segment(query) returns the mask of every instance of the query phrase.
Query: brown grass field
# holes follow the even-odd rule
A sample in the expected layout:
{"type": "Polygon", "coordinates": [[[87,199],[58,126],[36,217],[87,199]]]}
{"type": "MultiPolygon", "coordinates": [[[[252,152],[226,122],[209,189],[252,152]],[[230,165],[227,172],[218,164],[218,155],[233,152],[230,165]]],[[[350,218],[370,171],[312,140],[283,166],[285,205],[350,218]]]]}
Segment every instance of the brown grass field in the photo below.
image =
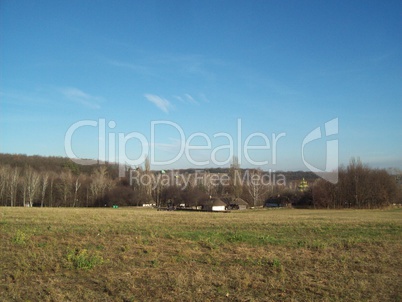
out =
{"type": "Polygon", "coordinates": [[[166,212],[149,209],[121,208],[117,209],[53,208],[2,208],[0,214],[1,257],[0,262],[0,296],[2,301],[402,301],[402,209],[370,210],[297,210],[293,209],[253,210],[223,213],[189,212],[166,212]]]}

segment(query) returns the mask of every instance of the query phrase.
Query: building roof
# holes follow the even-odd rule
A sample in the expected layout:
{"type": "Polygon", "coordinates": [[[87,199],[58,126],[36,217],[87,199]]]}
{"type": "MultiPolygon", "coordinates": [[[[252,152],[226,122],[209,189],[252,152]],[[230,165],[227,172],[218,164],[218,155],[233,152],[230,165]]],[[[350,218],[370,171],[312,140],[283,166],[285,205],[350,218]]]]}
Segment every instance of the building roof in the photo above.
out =
{"type": "Polygon", "coordinates": [[[227,196],[222,198],[222,200],[228,205],[242,205],[249,206],[249,205],[246,201],[241,198],[237,198],[232,196],[227,196]]]}
{"type": "Polygon", "coordinates": [[[212,206],[226,206],[227,204],[220,199],[218,198],[213,198],[211,199],[212,201],[212,206]]]}
{"type": "Polygon", "coordinates": [[[205,200],[200,203],[201,205],[208,206],[226,206],[227,204],[219,198],[212,198],[205,200]]]}
{"type": "Polygon", "coordinates": [[[249,206],[249,204],[244,200],[240,198],[234,198],[231,203],[233,204],[240,205],[244,205],[249,206]]]}

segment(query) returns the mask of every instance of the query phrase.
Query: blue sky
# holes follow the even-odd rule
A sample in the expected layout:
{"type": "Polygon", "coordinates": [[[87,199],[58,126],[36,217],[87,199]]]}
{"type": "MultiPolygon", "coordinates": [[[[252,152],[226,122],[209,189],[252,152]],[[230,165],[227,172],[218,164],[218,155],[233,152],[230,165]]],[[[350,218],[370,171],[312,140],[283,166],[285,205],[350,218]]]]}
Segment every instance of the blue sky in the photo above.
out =
{"type": "Polygon", "coordinates": [[[101,159],[140,161],[146,152],[161,164],[154,163],[153,168],[183,168],[195,166],[192,162],[207,162],[200,167],[228,166],[231,155],[239,156],[242,167],[259,166],[264,169],[285,170],[308,170],[306,162],[322,170],[326,167],[327,141],[338,140],[338,163],[346,165],[353,155],[373,167],[402,167],[402,1],[19,1],[3,0],[0,5],[0,152],[62,156],[66,156],[66,134],[78,123],[84,124],[71,134],[71,149],[77,157],[101,159]],[[338,131],[325,138],[325,123],[338,118],[338,131]],[[303,146],[304,139],[318,126],[323,136],[303,146]],[[259,149],[250,147],[245,153],[246,145],[263,147],[259,149]],[[274,138],[282,135],[274,145],[274,138]]]}

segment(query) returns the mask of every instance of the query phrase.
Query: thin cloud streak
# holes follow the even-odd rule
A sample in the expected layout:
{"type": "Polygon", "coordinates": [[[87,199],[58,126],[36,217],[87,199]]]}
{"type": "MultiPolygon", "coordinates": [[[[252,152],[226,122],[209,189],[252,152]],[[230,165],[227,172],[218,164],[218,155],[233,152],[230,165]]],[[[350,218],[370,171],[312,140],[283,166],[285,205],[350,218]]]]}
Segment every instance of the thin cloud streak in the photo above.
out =
{"type": "Polygon", "coordinates": [[[144,94],[144,96],[148,101],[152,103],[161,110],[166,113],[168,113],[172,106],[168,100],[164,98],[160,97],[156,95],[150,94],[144,94]]]}
{"type": "Polygon", "coordinates": [[[168,140],[171,142],[169,143],[154,143],[152,146],[151,144],[148,146],[153,147],[160,151],[165,151],[171,153],[178,153],[183,145],[185,145],[185,141],[182,141],[178,139],[169,137],[168,140]]]}
{"type": "Polygon", "coordinates": [[[101,98],[96,96],[93,96],[77,88],[72,87],[69,87],[61,89],[61,93],[68,99],[76,102],[82,105],[92,109],[100,109],[100,105],[98,104],[101,100],[101,98]]]}
{"type": "Polygon", "coordinates": [[[185,96],[188,102],[194,104],[198,104],[198,103],[191,95],[187,94],[185,94],[185,96]]]}
{"type": "Polygon", "coordinates": [[[192,104],[199,105],[199,102],[193,98],[190,94],[187,93],[183,95],[185,96],[181,96],[175,95],[174,98],[178,100],[182,103],[187,104],[192,104]]]}
{"type": "Polygon", "coordinates": [[[151,72],[151,68],[146,66],[140,65],[122,61],[110,60],[107,62],[111,65],[116,67],[128,69],[136,72],[143,75],[155,76],[156,74],[153,72],[151,72]]]}

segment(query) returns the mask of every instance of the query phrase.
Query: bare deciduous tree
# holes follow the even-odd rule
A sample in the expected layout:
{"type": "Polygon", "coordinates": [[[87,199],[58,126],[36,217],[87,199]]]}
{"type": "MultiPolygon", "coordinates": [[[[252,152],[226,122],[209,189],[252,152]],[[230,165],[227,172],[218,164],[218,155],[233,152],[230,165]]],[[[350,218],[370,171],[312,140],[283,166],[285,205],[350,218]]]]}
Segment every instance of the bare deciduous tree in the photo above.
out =
{"type": "Polygon", "coordinates": [[[42,182],[41,199],[41,207],[45,206],[44,205],[45,196],[47,187],[49,182],[49,174],[46,172],[45,171],[42,175],[42,182]]]}
{"type": "Polygon", "coordinates": [[[14,167],[10,172],[8,183],[9,190],[10,206],[14,206],[16,205],[16,201],[18,189],[18,185],[19,179],[20,170],[18,167],[14,167]]]}
{"type": "Polygon", "coordinates": [[[28,181],[24,178],[26,178],[26,174],[25,177],[21,177],[19,180],[19,186],[21,191],[22,197],[22,205],[25,206],[29,206],[29,203],[27,203],[28,187],[28,181]]]}
{"type": "Polygon", "coordinates": [[[258,169],[259,170],[253,170],[247,171],[246,179],[247,179],[246,185],[249,193],[251,196],[253,201],[253,205],[254,207],[260,205],[264,196],[267,194],[268,189],[264,184],[263,175],[262,171],[258,169]]]}
{"type": "Polygon", "coordinates": [[[107,176],[107,170],[105,166],[100,166],[92,175],[92,181],[90,185],[90,189],[93,200],[94,201],[99,198],[104,196],[105,192],[109,185],[109,179],[107,176]]]}
{"type": "Polygon", "coordinates": [[[25,179],[27,190],[28,202],[30,207],[34,206],[33,205],[34,200],[38,191],[40,183],[40,177],[39,173],[34,170],[30,167],[28,167],[25,172],[25,179]]]}
{"type": "Polygon", "coordinates": [[[78,200],[78,190],[80,189],[81,185],[80,175],[79,177],[78,175],[75,179],[74,184],[74,197],[73,206],[74,208],[77,204],[78,200]]]}
{"type": "Polygon", "coordinates": [[[149,181],[145,184],[146,195],[150,198],[151,198],[152,194],[153,178],[151,174],[150,163],[149,159],[147,156],[145,159],[144,168],[144,172],[146,176],[146,177],[149,181]]]}
{"type": "Polygon", "coordinates": [[[229,170],[230,188],[230,193],[234,195],[237,198],[241,196],[243,189],[242,185],[239,161],[237,156],[233,156],[232,162],[229,170]]]}
{"type": "Polygon", "coordinates": [[[6,202],[7,198],[6,197],[6,190],[8,178],[9,170],[9,166],[0,166],[0,200],[2,201],[2,205],[6,205],[7,204],[6,202]]]}
{"type": "Polygon", "coordinates": [[[69,203],[68,204],[68,200],[71,196],[72,180],[72,174],[70,170],[66,169],[62,171],[62,173],[60,175],[59,191],[60,191],[63,203],[63,206],[67,206],[69,203]]]}
{"type": "Polygon", "coordinates": [[[47,175],[49,175],[49,192],[48,203],[51,208],[53,206],[54,194],[54,183],[57,176],[54,172],[51,172],[47,175]]]}

